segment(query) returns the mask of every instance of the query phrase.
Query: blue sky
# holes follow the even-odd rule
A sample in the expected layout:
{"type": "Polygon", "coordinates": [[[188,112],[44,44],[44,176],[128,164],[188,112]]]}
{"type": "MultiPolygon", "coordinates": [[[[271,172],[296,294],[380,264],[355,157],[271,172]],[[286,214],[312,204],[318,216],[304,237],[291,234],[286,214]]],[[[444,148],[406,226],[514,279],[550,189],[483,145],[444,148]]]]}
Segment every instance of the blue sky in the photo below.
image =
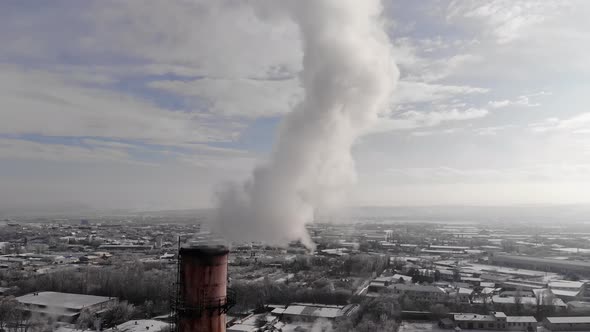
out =
{"type": "MultiPolygon", "coordinates": [[[[245,1],[189,1],[55,1],[49,2],[11,1],[0,4],[0,208],[81,204],[101,208],[162,209],[210,206],[221,183],[247,179],[253,167],[264,162],[272,148],[274,135],[281,119],[303,96],[298,80],[302,55],[298,31],[293,23],[283,18],[270,18],[254,11],[245,1]]],[[[503,0],[475,1],[384,1],[384,18],[401,75],[390,108],[383,111],[378,124],[355,144],[353,152],[358,172],[358,182],[350,191],[348,202],[353,205],[489,205],[590,203],[590,85],[590,65],[587,60],[590,3],[583,1],[503,0]]]]}

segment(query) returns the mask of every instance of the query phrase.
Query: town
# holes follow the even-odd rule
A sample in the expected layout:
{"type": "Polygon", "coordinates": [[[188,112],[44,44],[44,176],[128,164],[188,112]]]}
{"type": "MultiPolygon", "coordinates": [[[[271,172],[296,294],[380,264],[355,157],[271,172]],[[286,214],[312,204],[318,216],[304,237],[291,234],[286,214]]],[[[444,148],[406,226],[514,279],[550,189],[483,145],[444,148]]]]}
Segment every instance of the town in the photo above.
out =
{"type": "MultiPolygon", "coordinates": [[[[310,224],[306,227],[316,247],[312,250],[295,241],[286,247],[257,243],[230,243],[227,264],[227,301],[223,315],[227,331],[441,331],[449,330],[590,331],[590,225],[542,224],[534,228],[516,223],[430,222],[375,218],[351,222],[310,224]]],[[[52,219],[32,218],[6,219],[0,227],[0,328],[9,331],[78,331],[82,330],[173,331],[178,321],[179,248],[211,237],[206,221],[189,215],[134,215],[122,217],[100,217],[52,219]]]]}

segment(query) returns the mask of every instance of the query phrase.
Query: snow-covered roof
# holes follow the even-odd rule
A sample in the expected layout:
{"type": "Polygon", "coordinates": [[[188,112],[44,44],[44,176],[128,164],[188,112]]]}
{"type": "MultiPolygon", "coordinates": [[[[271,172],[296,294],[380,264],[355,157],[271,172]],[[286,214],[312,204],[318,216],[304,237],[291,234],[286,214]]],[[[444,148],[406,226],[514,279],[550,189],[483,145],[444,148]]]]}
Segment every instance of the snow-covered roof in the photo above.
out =
{"type": "Polygon", "coordinates": [[[169,324],[161,321],[155,320],[147,319],[145,320],[131,320],[121,324],[117,326],[117,331],[124,332],[157,332],[169,326],[169,324]]]}

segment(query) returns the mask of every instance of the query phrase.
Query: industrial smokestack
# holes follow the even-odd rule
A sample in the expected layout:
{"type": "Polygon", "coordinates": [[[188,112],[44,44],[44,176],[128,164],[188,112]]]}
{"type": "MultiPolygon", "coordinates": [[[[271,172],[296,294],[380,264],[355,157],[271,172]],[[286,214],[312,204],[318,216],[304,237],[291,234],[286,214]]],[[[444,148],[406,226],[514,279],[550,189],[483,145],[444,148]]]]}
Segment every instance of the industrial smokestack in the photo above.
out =
{"type": "Polygon", "coordinates": [[[380,114],[388,111],[391,96],[399,74],[393,60],[392,48],[380,16],[382,8],[379,0],[312,0],[276,1],[254,1],[258,12],[267,17],[288,17],[299,27],[303,50],[303,70],[299,77],[304,91],[304,99],[285,117],[268,163],[256,169],[251,179],[242,186],[231,186],[220,194],[216,224],[218,232],[233,241],[262,241],[273,244],[285,244],[293,240],[300,240],[309,247],[314,247],[304,225],[312,222],[317,209],[336,206],[345,195],[347,188],[356,181],[356,172],[350,149],[358,137],[370,130],[380,114]]]}
{"type": "Polygon", "coordinates": [[[185,247],[180,248],[179,253],[178,278],[178,292],[176,301],[177,321],[177,331],[182,332],[226,332],[226,312],[235,302],[233,296],[228,296],[227,283],[228,248],[222,245],[209,246],[205,245],[185,247]]]}

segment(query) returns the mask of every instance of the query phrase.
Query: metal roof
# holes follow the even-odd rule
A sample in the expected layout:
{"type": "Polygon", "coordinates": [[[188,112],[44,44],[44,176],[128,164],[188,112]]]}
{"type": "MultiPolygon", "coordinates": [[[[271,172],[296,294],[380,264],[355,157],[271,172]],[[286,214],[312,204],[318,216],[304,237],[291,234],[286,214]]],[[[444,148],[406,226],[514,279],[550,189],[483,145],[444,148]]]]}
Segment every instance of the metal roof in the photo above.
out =
{"type": "Polygon", "coordinates": [[[493,322],[496,320],[494,316],[490,315],[469,314],[458,314],[454,315],[454,320],[457,321],[488,321],[493,322]]]}
{"type": "Polygon", "coordinates": [[[550,323],[555,324],[590,324],[590,316],[579,316],[577,317],[548,317],[546,318],[550,323]]]}
{"type": "Polygon", "coordinates": [[[340,308],[330,308],[311,306],[296,305],[292,305],[287,307],[283,313],[283,314],[288,315],[294,315],[307,316],[327,318],[334,318],[340,316],[341,312],[340,308]]]}
{"type": "Polygon", "coordinates": [[[541,263],[556,265],[562,266],[575,267],[590,268],[590,263],[582,261],[562,260],[553,259],[538,257],[529,256],[509,255],[502,255],[498,254],[493,256],[493,260],[497,259],[501,259],[515,261],[525,262],[530,263],[530,262],[541,263]]]}
{"type": "Polygon", "coordinates": [[[85,307],[94,305],[112,300],[114,298],[100,296],[77,294],[54,292],[40,292],[36,293],[32,293],[15,298],[20,302],[24,304],[31,305],[53,307],[59,307],[80,310],[85,307]]]}
{"type": "Polygon", "coordinates": [[[537,323],[537,321],[535,317],[531,316],[507,316],[506,319],[507,322],[511,322],[526,323],[530,322],[531,323],[537,323]]]}
{"type": "Polygon", "coordinates": [[[353,308],[349,305],[345,306],[330,305],[314,304],[299,303],[295,303],[288,306],[283,312],[284,315],[295,315],[312,317],[333,318],[339,317],[345,315],[353,308]]]}

